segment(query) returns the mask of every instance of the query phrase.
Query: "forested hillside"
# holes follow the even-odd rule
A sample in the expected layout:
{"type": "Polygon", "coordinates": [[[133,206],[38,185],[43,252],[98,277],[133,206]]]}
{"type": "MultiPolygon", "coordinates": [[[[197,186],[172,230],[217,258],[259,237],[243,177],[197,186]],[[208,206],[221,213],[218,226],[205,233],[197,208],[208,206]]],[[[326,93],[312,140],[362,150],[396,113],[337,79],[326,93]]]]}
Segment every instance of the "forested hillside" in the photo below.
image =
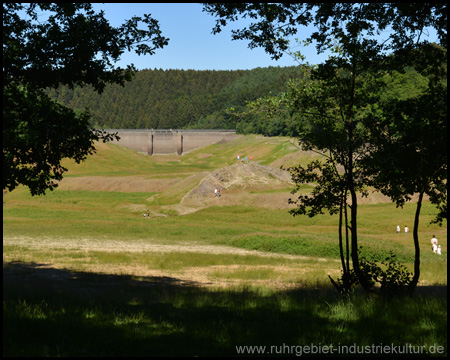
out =
{"type": "MultiPolygon", "coordinates": [[[[143,70],[136,73],[134,79],[123,86],[109,84],[101,96],[88,87],[71,89],[64,87],[49,91],[51,97],[76,111],[88,108],[92,116],[92,125],[98,128],[115,129],[233,129],[242,134],[256,133],[271,136],[298,136],[296,119],[287,111],[279,111],[270,120],[260,115],[249,113],[238,120],[226,112],[226,108],[234,108],[235,115],[246,111],[246,102],[271,95],[275,96],[287,90],[288,80],[302,77],[301,69],[297,66],[282,68],[278,67],[258,68],[250,70],[224,71],[164,70],[143,70]]],[[[409,67],[403,74],[398,73],[386,74],[382,79],[387,85],[380,96],[384,98],[395,98],[414,97],[425,89],[427,80],[409,67]]],[[[370,91],[377,92],[377,88],[370,91]]]]}
{"type": "Polygon", "coordinates": [[[236,128],[236,124],[224,110],[229,107],[244,111],[246,101],[250,101],[269,94],[275,95],[286,90],[286,83],[288,79],[300,76],[299,67],[281,67],[258,68],[250,70],[222,71],[168,70],[144,70],[137,72],[133,80],[122,87],[118,85],[109,85],[100,96],[89,88],[76,88],[72,90],[66,87],[50,91],[50,95],[56,100],[76,110],[83,110],[87,107],[91,113],[93,125],[100,128],[163,129],[178,129],[185,128],[208,129],[222,128],[229,129],[236,128]]]}

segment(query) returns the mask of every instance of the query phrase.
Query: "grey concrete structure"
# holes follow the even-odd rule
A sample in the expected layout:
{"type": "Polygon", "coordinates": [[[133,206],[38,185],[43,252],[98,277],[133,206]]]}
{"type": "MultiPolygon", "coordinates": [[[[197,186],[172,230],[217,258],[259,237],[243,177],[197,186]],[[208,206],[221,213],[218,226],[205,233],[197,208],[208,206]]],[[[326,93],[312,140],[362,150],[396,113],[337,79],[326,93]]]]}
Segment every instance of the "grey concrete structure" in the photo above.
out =
{"type": "Polygon", "coordinates": [[[181,155],[195,149],[222,141],[231,139],[236,136],[235,130],[148,130],[112,129],[107,132],[117,132],[120,137],[120,141],[113,141],[125,147],[141,152],[145,152],[149,155],[158,154],[176,154],[181,155]]]}

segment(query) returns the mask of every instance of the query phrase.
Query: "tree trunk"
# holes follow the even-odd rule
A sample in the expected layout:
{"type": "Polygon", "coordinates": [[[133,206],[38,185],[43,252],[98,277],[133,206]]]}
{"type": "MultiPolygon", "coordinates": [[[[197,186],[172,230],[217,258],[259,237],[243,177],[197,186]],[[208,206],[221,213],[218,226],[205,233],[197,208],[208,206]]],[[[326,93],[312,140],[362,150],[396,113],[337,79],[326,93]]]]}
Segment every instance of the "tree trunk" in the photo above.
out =
{"type": "Polygon", "coordinates": [[[357,237],[357,198],[354,183],[354,147],[353,149],[354,141],[354,136],[353,131],[355,127],[354,118],[354,112],[353,108],[355,103],[356,73],[356,64],[353,60],[352,67],[352,74],[350,94],[350,99],[348,117],[348,154],[348,189],[351,195],[351,218],[350,222],[351,230],[351,255],[353,263],[353,268],[360,284],[367,293],[371,293],[370,285],[360,267],[359,260],[357,237]]]}
{"type": "Polygon", "coordinates": [[[408,291],[409,295],[413,295],[414,292],[417,286],[420,274],[420,249],[418,235],[419,218],[421,209],[424,192],[423,191],[419,194],[419,198],[417,203],[415,216],[414,223],[413,235],[415,251],[414,272],[412,281],[409,285],[408,291]]]}
{"type": "Polygon", "coordinates": [[[350,192],[352,200],[351,213],[351,255],[353,264],[353,268],[358,279],[360,284],[367,293],[371,293],[372,291],[368,282],[364,274],[361,270],[359,262],[358,246],[357,239],[357,200],[356,193],[352,184],[350,187],[350,192]]]}
{"type": "Polygon", "coordinates": [[[339,246],[341,261],[342,266],[344,275],[347,273],[347,269],[344,257],[342,234],[343,213],[344,199],[345,194],[343,194],[341,199],[339,213],[339,246]]]}
{"type": "Polygon", "coordinates": [[[354,170],[353,145],[354,137],[353,139],[354,119],[353,109],[355,90],[355,71],[352,72],[352,84],[350,105],[348,127],[348,139],[349,143],[348,158],[348,189],[351,195],[351,218],[350,222],[351,230],[351,255],[353,263],[353,268],[360,284],[367,293],[371,292],[370,285],[360,267],[359,260],[357,237],[357,197],[354,185],[354,170]]]}
{"type": "MultiPolygon", "coordinates": [[[[346,258],[347,268],[350,269],[350,260],[349,262],[350,256],[349,235],[348,229],[349,231],[348,218],[347,205],[347,201],[345,200],[345,205],[344,209],[345,221],[346,241],[346,258]]],[[[347,198],[347,189],[345,192],[345,199],[348,199],[347,198]]]]}

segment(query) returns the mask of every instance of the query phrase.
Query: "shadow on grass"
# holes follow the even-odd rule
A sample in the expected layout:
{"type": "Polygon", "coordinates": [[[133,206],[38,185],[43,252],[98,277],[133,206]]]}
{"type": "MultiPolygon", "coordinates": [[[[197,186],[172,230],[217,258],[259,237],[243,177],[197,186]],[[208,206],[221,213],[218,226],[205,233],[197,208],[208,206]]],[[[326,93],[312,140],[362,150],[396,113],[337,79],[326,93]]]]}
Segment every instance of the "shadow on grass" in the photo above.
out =
{"type": "Polygon", "coordinates": [[[209,290],[194,283],[170,277],[138,277],[80,272],[49,268],[39,263],[3,263],[3,356],[257,356],[299,356],[299,345],[333,346],[337,356],[338,346],[347,345],[367,346],[374,345],[434,345],[447,346],[447,308],[446,287],[431,289],[413,299],[368,299],[362,296],[349,303],[339,301],[331,289],[313,289],[303,288],[266,294],[246,288],[230,290],[209,290]],[[238,346],[266,346],[240,353],[238,346]]]}

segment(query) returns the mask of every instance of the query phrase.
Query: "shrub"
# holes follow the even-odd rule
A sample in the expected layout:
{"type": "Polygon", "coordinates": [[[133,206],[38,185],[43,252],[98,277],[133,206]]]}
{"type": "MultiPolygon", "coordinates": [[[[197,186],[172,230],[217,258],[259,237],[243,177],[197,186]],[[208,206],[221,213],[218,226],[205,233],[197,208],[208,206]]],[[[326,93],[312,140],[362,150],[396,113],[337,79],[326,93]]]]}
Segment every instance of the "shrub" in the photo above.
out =
{"type": "Polygon", "coordinates": [[[412,274],[408,272],[406,267],[398,262],[395,254],[391,251],[389,256],[386,257],[381,263],[384,267],[384,269],[376,264],[373,260],[367,260],[366,258],[362,257],[360,262],[361,268],[373,288],[378,283],[380,286],[380,293],[385,296],[390,296],[403,295],[407,293],[407,290],[412,280],[412,274]]]}
{"type": "Polygon", "coordinates": [[[349,269],[348,271],[344,272],[343,270],[341,271],[342,275],[336,281],[332,279],[330,275],[328,276],[333,285],[338,292],[342,297],[347,299],[354,291],[359,283],[358,279],[353,269],[349,269]]]}
{"type": "MultiPolygon", "coordinates": [[[[368,281],[372,291],[386,297],[392,297],[407,294],[407,290],[412,280],[412,274],[408,272],[406,267],[398,262],[395,254],[391,251],[389,255],[381,263],[382,267],[378,265],[374,259],[368,260],[363,256],[360,257],[360,267],[363,274],[368,281]]],[[[342,271],[342,276],[335,281],[329,276],[330,280],[340,295],[347,299],[353,293],[359,283],[359,281],[353,269],[349,269],[347,272],[342,271]]]]}

